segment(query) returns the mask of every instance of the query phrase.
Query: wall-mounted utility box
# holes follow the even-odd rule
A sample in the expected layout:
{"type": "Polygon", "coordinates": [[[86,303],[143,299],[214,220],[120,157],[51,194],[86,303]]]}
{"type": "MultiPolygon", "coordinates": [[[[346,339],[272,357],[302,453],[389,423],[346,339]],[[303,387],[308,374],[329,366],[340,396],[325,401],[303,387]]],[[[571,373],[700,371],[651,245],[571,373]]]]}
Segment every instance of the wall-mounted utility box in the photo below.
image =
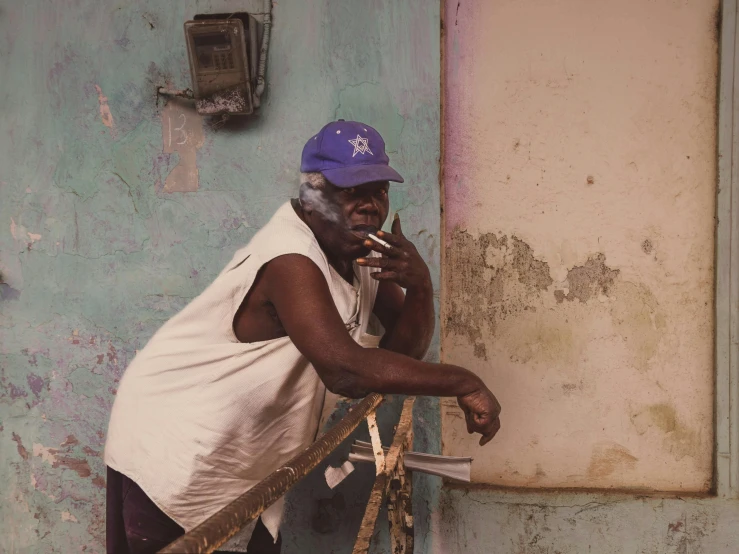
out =
{"type": "Polygon", "coordinates": [[[241,16],[218,19],[211,16],[196,16],[196,20],[185,22],[185,31],[193,88],[198,112],[205,115],[232,114],[251,114],[255,107],[253,92],[255,88],[259,26],[255,19],[247,14],[241,16]]]}

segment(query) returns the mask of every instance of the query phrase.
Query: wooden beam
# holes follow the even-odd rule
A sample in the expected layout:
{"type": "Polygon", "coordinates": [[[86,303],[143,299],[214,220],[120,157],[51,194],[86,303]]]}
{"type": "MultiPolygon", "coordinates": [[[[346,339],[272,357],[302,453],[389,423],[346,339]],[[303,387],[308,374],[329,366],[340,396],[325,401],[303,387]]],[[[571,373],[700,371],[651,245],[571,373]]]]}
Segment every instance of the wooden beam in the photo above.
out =
{"type": "MultiPolygon", "coordinates": [[[[352,554],[368,554],[370,543],[374,531],[381,506],[393,481],[393,477],[397,475],[399,480],[399,474],[398,469],[403,460],[403,454],[411,445],[413,436],[412,417],[413,405],[416,398],[410,397],[404,401],[403,407],[392,444],[385,458],[384,470],[376,478],[366,509],[352,554]]],[[[409,484],[405,486],[409,496],[410,492],[409,484]]],[[[406,546],[406,550],[399,551],[409,554],[413,551],[408,551],[406,546]]],[[[410,505],[410,497],[405,502],[406,506],[410,505]]],[[[407,513],[404,508],[403,513],[407,513]]]]}
{"type": "MultiPolygon", "coordinates": [[[[396,469],[391,478],[387,499],[388,516],[390,531],[391,554],[413,554],[414,536],[412,508],[412,472],[405,469],[404,456],[405,452],[402,452],[396,469]]],[[[413,434],[411,429],[410,437],[407,446],[408,450],[412,449],[413,434]]]]}

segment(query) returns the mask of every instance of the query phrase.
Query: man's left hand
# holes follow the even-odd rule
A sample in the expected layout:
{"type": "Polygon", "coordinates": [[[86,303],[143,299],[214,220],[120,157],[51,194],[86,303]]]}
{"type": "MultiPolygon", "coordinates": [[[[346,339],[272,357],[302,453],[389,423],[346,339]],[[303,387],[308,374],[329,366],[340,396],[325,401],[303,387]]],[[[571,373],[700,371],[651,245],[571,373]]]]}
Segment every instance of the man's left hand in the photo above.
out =
{"type": "Polygon", "coordinates": [[[378,231],[377,236],[391,245],[390,249],[369,239],[365,241],[364,245],[375,251],[381,253],[382,257],[359,258],[357,262],[360,266],[379,268],[380,270],[371,274],[373,278],[381,281],[386,280],[394,282],[404,289],[415,289],[423,287],[431,287],[431,281],[429,269],[412,242],[405,238],[402,231],[399,217],[396,213],[391,229],[392,233],[378,231]]]}

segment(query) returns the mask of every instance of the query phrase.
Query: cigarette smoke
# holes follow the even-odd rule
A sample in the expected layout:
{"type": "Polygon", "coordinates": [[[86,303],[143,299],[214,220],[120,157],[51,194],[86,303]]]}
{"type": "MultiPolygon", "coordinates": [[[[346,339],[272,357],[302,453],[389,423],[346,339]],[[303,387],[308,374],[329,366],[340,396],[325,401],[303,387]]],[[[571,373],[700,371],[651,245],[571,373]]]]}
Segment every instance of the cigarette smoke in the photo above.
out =
{"type": "Polygon", "coordinates": [[[342,220],[341,214],[336,206],[328,202],[324,197],[322,190],[314,188],[308,183],[303,183],[300,188],[299,195],[301,205],[306,206],[310,205],[312,209],[320,214],[327,220],[338,225],[342,220]]]}

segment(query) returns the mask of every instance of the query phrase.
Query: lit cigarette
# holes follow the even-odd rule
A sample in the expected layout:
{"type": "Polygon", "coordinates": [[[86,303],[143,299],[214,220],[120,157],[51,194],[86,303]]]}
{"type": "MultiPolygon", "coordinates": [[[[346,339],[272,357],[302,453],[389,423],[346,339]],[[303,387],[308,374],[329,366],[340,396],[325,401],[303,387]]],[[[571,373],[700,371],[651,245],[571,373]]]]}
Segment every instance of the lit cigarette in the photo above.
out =
{"type": "Polygon", "coordinates": [[[368,237],[372,240],[388,249],[392,249],[392,246],[388,243],[377,237],[374,234],[368,233],[368,237]]]}

